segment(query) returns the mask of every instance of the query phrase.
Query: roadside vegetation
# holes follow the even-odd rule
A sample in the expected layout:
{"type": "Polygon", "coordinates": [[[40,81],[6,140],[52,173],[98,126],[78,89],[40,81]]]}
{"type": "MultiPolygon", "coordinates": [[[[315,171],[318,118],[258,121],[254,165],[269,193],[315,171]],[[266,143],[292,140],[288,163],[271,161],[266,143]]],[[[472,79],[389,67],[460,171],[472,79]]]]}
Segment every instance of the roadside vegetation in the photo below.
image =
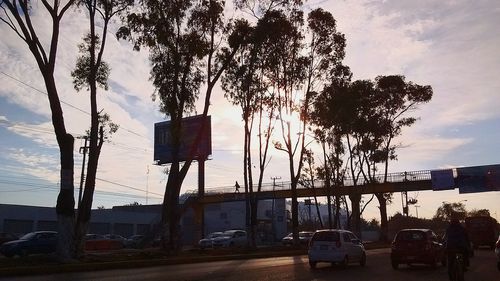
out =
{"type": "Polygon", "coordinates": [[[291,217],[294,242],[298,246],[299,221],[297,187],[301,183],[314,189],[316,180],[322,180],[328,189],[328,221],[320,221],[320,226],[340,227],[339,213],[341,208],[348,211],[348,227],[359,235],[362,223],[361,216],[366,206],[376,198],[380,206],[380,238],[385,242],[388,238],[387,205],[392,202],[392,194],[375,194],[366,201],[359,193],[346,196],[336,195],[335,189],[342,186],[345,178],[352,178],[354,187],[365,183],[386,183],[390,161],[397,160],[397,150],[401,145],[394,140],[403,133],[403,128],[413,125],[418,119],[412,113],[420,106],[430,101],[433,94],[431,85],[420,85],[399,74],[378,76],[371,79],[352,81],[353,73],[343,62],[347,42],[331,13],[320,8],[307,12],[302,0],[237,0],[230,4],[236,11],[230,19],[225,13],[228,3],[222,0],[142,0],[138,1],[74,0],[50,3],[44,0],[37,11],[47,13],[52,19],[53,27],[49,42],[42,42],[30,18],[32,7],[29,1],[0,1],[2,24],[6,25],[23,40],[37,63],[45,83],[52,115],[52,122],[59,147],[61,169],[60,192],[57,199],[58,230],[59,236],[58,256],[61,261],[84,258],[83,237],[88,229],[100,154],[104,143],[119,127],[98,105],[98,88],[107,89],[107,80],[111,67],[103,60],[106,37],[112,34],[131,43],[132,49],[149,52],[150,80],[154,87],[153,100],[158,101],[159,111],[171,122],[172,160],[165,170],[168,177],[165,187],[160,228],[162,250],[174,254],[180,251],[179,223],[181,215],[179,196],[185,178],[194,161],[205,161],[208,156],[196,153],[205,128],[205,122],[200,127],[185,159],[180,154],[183,118],[199,114],[205,121],[208,116],[214,87],[220,82],[228,100],[241,109],[244,135],[242,169],[246,199],[246,227],[250,237],[249,247],[256,248],[257,204],[255,194],[261,187],[265,170],[271,160],[268,154],[270,148],[282,152],[288,161],[283,164],[291,181],[292,199],[291,217]],[[82,198],[78,200],[78,212],[75,216],[74,179],[74,137],[66,131],[65,118],[61,108],[54,74],[61,21],[66,11],[77,6],[86,11],[80,15],[89,21],[89,34],[83,34],[75,70],[69,74],[74,80],[75,91],[89,91],[91,117],[89,124],[89,159],[82,198]],[[115,17],[120,17],[122,25],[111,30],[109,25],[115,17]],[[316,156],[311,147],[315,143],[322,148],[316,156]],[[195,106],[198,100],[204,101],[201,113],[195,106]],[[251,150],[253,141],[258,141],[258,152],[251,150]]]}

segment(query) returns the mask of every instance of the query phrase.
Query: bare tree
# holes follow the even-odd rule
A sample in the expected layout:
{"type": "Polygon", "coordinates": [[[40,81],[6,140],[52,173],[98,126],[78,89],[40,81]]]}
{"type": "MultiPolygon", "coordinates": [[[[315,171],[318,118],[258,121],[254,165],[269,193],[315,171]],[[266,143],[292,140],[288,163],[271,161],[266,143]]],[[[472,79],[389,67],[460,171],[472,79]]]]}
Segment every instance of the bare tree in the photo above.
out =
{"type": "Polygon", "coordinates": [[[76,3],[85,7],[89,14],[89,32],[83,39],[83,43],[79,45],[81,56],[78,58],[75,69],[72,73],[73,81],[75,89],[79,91],[85,87],[90,93],[91,117],[91,124],[88,136],[90,141],[89,148],[89,157],[82,201],[79,206],[75,235],[76,246],[75,251],[76,256],[82,256],[84,252],[84,237],[87,232],[90,219],[98,164],[99,158],[103,144],[106,138],[117,130],[118,126],[110,121],[110,117],[101,110],[98,109],[97,96],[97,87],[100,86],[106,90],[108,89],[107,81],[110,71],[108,64],[104,62],[103,58],[108,32],[109,23],[114,16],[124,11],[133,4],[133,0],[120,0],[116,1],[106,0],[80,0],[76,3]],[[103,26],[99,33],[97,25],[103,26]],[[96,23],[96,17],[103,22],[96,23]]]}
{"type": "Polygon", "coordinates": [[[31,16],[31,0],[0,0],[0,20],[16,33],[29,49],[33,56],[43,77],[51,110],[53,126],[60,152],[60,189],[56,206],[59,234],[57,248],[57,254],[60,260],[66,261],[72,258],[74,217],[74,157],[73,153],[74,137],[66,131],[63,113],[54,75],[56,62],[61,21],[66,11],[74,4],[75,0],[64,1],[55,1],[51,4],[46,0],[40,0],[52,21],[52,32],[48,43],[40,41],[38,26],[33,23],[31,16]]]}
{"type": "Polygon", "coordinates": [[[154,98],[158,97],[160,102],[160,111],[171,119],[172,152],[173,160],[170,166],[162,209],[162,248],[170,250],[177,250],[180,246],[178,239],[180,214],[178,204],[180,190],[184,179],[195,157],[196,149],[202,137],[206,122],[202,123],[191,148],[187,160],[182,162],[179,156],[183,115],[195,112],[195,102],[199,96],[201,85],[205,82],[207,87],[204,96],[203,120],[207,117],[213,88],[225,70],[249,31],[248,24],[243,20],[238,20],[228,24],[224,24],[223,15],[225,2],[220,0],[201,0],[197,1],[183,0],[178,1],[158,0],[144,0],[139,2],[138,10],[128,14],[125,20],[126,26],[119,29],[118,37],[130,39],[134,42],[134,48],[138,50],[142,47],[148,48],[152,65],[151,78],[156,90],[154,98]]]}

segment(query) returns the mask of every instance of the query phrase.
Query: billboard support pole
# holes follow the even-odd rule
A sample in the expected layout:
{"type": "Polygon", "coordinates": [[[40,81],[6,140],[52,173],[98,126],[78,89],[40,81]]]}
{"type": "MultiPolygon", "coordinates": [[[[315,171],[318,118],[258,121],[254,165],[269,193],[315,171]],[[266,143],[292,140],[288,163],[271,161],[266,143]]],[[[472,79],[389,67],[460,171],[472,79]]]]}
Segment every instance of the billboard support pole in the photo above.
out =
{"type": "MultiPolygon", "coordinates": [[[[204,195],[205,185],[205,163],[206,159],[204,157],[200,156],[198,159],[198,198],[202,199],[204,195]]],[[[202,203],[200,215],[201,217],[201,222],[200,226],[201,230],[201,239],[205,238],[204,237],[205,224],[204,217],[204,204],[202,203]]]]}

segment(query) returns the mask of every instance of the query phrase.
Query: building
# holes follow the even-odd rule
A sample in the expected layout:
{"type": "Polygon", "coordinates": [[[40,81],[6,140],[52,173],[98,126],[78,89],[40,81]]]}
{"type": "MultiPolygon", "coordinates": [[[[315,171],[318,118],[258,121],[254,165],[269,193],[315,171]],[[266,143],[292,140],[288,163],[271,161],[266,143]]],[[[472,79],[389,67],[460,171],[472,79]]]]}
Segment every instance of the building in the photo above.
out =
{"type": "MultiPolygon", "coordinates": [[[[160,229],[161,213],[161,205],[135,205],[131,206],[116,206],[110,209],[96,209],[92,210],[89,233],[104,234],[116,234],[128,237],[137,234],[142,234],[153,238],[158,235],[160,229]]],[[[19,235],[38,230],[57,230],[57,220],[55,208],[4,204],[0,204],[0,232],[7,232],[19,235]]],[[[245,201],[234,201],[221,203],[207,204],[204,209],[204,234],[232,229],[246,229],[245,201]]],[[[258,231],[259,243],[269,243],[280,239],[287,234],[287,216],[285,199],[259,201],[258,216],[258,231]]],[[[184,245],[196,245],[201,236],[201,225],[196,205],[184,204],[180,206],[184,210],[181,220],[181,238],[184,245]]]]}

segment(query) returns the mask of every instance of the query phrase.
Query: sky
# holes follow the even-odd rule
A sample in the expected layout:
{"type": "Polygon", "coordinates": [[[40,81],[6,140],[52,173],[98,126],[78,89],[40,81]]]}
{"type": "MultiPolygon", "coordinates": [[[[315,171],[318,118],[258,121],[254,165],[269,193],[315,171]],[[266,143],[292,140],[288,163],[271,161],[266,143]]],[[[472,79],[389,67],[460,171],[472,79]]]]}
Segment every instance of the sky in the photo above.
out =
{"type": "MultiPolygon", "coordinates": [[[[424,0],[348,1],[306,1],[305,12],[320,7],[332,13],[339,29],[347,38],[345,63],[351,68],[355,79],[373,79],[379,75],[401,74],[414,83],[432,86],[434,93],[431,101],[411,113],[420,119],[411,128],[405,128],[397,141],[403,146],[397,151],[398,160],[390,163],[389,172],[416,171],[481,165],[500,164],[500,51],[500,3],[496,0],[466,1],[424,0]]],[[[149,65],[147,51],[136,52],[128,42],[116,40],[114,33],[119,23],[114,23],[110,31],[104,57],[111,67],[108,92],[99,92],[98,103],[120,127],[109,143],[105,143],[100,158],[93,207],[109,207],[136,202],[143,204],[161,204],[166,182],[165,167],[153,165],[153,123],[165,121],[165,116],[158,111],[158,103],[151,99],[154,89],[149,79],[149,65]]],[[[4,23],[0,23],[0,203],[55,207],[59,182],[59,154],[50,119],[50,111],[42,77],[31,54],[23,42],[4,23]]],[[[206,163],[206,190],[224,187],[233,188],[235,181],[243,182],[242,168],[243,124],[240,111],[225,100],[222,89],[215,87],[209,113],[212,119],[212,155],[206,163]]],[[[89,93],[74,91],[70,74],[74,67],[78,53],[77,45],[88,28],[86,17],[81,11],[71,10],[63,17],[55,77],[61,98],[67,130],[76,137],[81,137],[90,124],[89,93]]],[[[410,215],[430,218],[444,202],[463,202],[468,210],[488,208],[493,217],[500,219],[500,192],[464,194],[453,191],[409,192],[408,197],[418,199],[417,205],[410,207],[410,215]]],[[[283,152],[272,150],[270,163],[263,181],[269,183],[277,176],[277,182],[289,180],[287,161],[283,152]]],[[[32,16],[42,39],[46,39],[50,31],[50,22],[40,2],[34,1],[32,16]]],[[[75,197],[78,197],[82,159],[79,149],[84,144],[82,139],[75,139],[75,197]]],[[[182,192],[197,190],[197,165],[194,164],[183,185],[182,192]]],[[[378,203],[374,199],[362,214],[365,219],[378,218],[378,203]]],[[[388,207],[389,216],[401,211],[401,194],[394,194],[394,203],[388,207]]],[[[228,8],[228,16],[235,14],[228,8]]]]}

